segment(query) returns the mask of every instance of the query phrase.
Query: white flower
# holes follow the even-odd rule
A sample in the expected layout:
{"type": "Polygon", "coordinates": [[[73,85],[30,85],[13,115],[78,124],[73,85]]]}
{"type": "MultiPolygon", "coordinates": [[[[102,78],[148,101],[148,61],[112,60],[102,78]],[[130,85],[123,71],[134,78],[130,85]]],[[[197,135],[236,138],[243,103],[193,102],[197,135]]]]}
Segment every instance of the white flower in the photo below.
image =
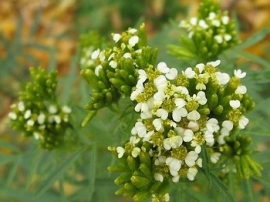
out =
{"type": "Polygon", "coordinates": [[[238,70],[234,70],[234,75],[238,78],[240,79],[245,77],[246,76],[246,72],[242,72],[239,68],[238,70]]]}
{"type": "Polygon", "coordinates": [[[194,132],[199,130],[199,124],[197,122],[191,121],[188,123],[188,128],[192,130],[194,132]]]}
{"type": "Polygon", "coordinates": [[[140,138],[138,138],[135,136],[131,136],[129,141],[134,147],[140,140],[140,138]]]}
{"type": "Polygon", "coordinates": [[[212,25],[216,26],[214,27],[219,27],[221,24],[220,20],[216,19],[215,19],[213,20],[212,21],[212,25]]]}
{"type": "Polygon", "coordinates": [[[157,181],[163,182],[164,177],[163,176],[163,175],[159,173],[155,173],[154,175],[154,179],[157,181]]]}
{"type": "Polygon", "coordinates": [[[177,108],[181,108],[185,106],[186,105],[186,101],[184,99],[180,98],[175,98],[174,102],[177,107],[177,108]]]}
{"type": "Polygon", "coordinates": [[[217,72],[215,73],[216,77],[217,80],[219,85],[226,85],[230,80],[230,76],[226,73],[217,72]]]}
{"type": "Polygon", "coordinates": [[[165,76],[161,75],[159,76],[158,77],[154,79],[154,83],[157,89],[163,91],[167,86],[167,81],[165,76]]]}
{"type": "Polygon", "coordinates": [[[196,25],[198,21],[199,20],[195,17],[192,17],[190,20],[190,24],[192,25],[196,25]]]}
{"type": "Polygon", "coordinates": [[[214,12],[210,12],[208,17],[211,21],[212,20],[216,18],[216,14],[214,12]]]}
{"type": "Polygon", "coordinates": [[[224,37],[225,41],[230,41],[232,38],[232,36],[228,34],[225,34],[224,37]]]}
{"type": "Polygon", "coordinates": [[[210,66],[216,67],[220,65],[221,61],[219,60],[215,60],[217,61],[208,62],[207,65],[212,65],[210,66]]]}
{"type": "Polygon", "coordinates": [[[196,166],[197,164],[201,169],[202,167],[202,158],[198,158],[196,162],[196,166]]]}
{"type": "Polygon", "coordinates": [[[71,111],[71,108],[65,105],[65,106],[62,107],[62,111],[67,114],[71,113],[72,109],[71,111]]]}
{"type": "Polygon", "coordinates": [[[118,154],[118,158],[122,158],[125,152],[125,149],[122,147],[117,147],[116,150],[118,154]]]}
{"type": "Polygon", "coordinates": [[[24,119],[27,119],[31,117],[31,110],[29,109],[25,111],[24,115],[24,119]]]}
{"type": "Polygon", "coordinates": [[[117,62],[113,60],[109,62],[109,66],[115,69],[117,66],[117,62]]]}
{"type": "Polygon", "coordinates": [[[240,102],[239,100],[231,100],[229,103],[232,108],[235,109],[239,108],[241,103],[240,102]]]}
{"type": "Polygon", "coordinates": [[[155,165],[161,165],[165,163],[166,161],[166,157],[164,156],[159,156],[155,161],[155,165]]]}
{"type": "Polygon", "coordinates": [[[132,58],[130,53],[126,53],[122,56],[127,59],[128,58],[132,58]]]}
{"type": "Polygon", "coordinates": [[[149,107],[148,109],[148,106],[146,102],[141,102],[143,103],[137,103],[136,107],[135,105],[135,111],[137,112],[141,112],[139,111],[144,112],[148,111],[149,107]]]}
{"type": "Polygon", "coordinates": [[[239,85],[235,91],[235,94],[244,94],[248,91],[247,90],[246,86],[242,85],[240,87],[239,85]]]}
{"type": "Polygon", "coordinates": [[[133,47],[138,43],[139,39],[139,37],[137,36],[132,36],[129,40],[129,42],[128,42],[131,47],[133,47]]]}
{"type": "Polygon", "coordinates": [[[147,74],[144,70],[140,69],[138,70],[139,76],[139,81],[143,83],[147,78],[147,74]]]}
{"type": "Polygon", "coordinates": [[[113,34],[113,39],[116,44],[121,38],[121,35],[117,33],[115,34],[113,34]]]}
{"type": "Polygon", "coordinates": [[[223,39],[221,35],[215,35],[214,38],[217,42],[217,43],[221,44],[223,41],[223,39]]]}
{"type": "Polygon", "coordinates": [[[21,100],[18,104],[18,110],[20,111],[24,111],[25,110],[25,106],[23,102],[21,100]]]}
{"type": "Polygon", "coordinates": [[[216,152],[212,154],[211,153],[210,159],[212,163],[217,163],[217,162],[219,159],[221,155],[221,153],[216,152]]]}
{"type": "Polygon", "coordinates": [[[55,105],[50,105],[48,110],[50,114],[55,114],[57,111],[57,109],[55,105]]]}
{"type": "Polygon", "coordinates": [[[17,114],[13,112],[10,112],[8,115],[10,119],[15,120],[17,119],[17,114]]]}
{"type": "Polygon", "coordinates": [[[240,115],[239,123],[239,127],[240,129],[244,129],[247,125],[249,123],[249,119],[242,115],[241,117],[240,115]]]}
{"type": "Polygon", "coordinates": [[[193,78],[195,78],[193,77],[197,74],[191,69],[193,68],[189,67],[184,71],[181,72],[186,76],[186,77],[190,79],[193,78]]]}
{"type": "Polygon", "coordinates": [[[221,20],[223,24],[226,24],[224,25],[228,24],[229,21],[229,17],[227,16],[223,16],[221,20]]]}
{"type": "Polygon", "coordinates": [[[191,168],[189,168],[187,174],[187,178],[191,181],[193,181],[195,177],[198,172],[197,168],[193,167],[191,168]]]}
{"type": "Polygon", "coordinates": [[[178,73],[177,69],[173,68],[170,68],[169,72],[168,73],[167,72],[165,76],[170,80],[172,80],[176,78],[178,74],[178,73]]]}
{"type": "Polygon", "coordinates": [[[140,154],[141,150],[140,148],[136,147],[134,149],[133,147],[132,153],[131,153],[134,158],[135,158],[140,154]]]}
{"type": "Polygon", "coordinates": [[[205,95],[205,92],[201,91],[200,90],[197,94],[196,98],[199,104],[201,105],[205,105],[207,103],[207,99],[205,95]]]}
{"type": "Polygon", "coordinates": [[[61,119],[58,115],[54,115],[53,118],[56,123],[59,124],[61,123],[61,119]]]}
{"type": "Polygon", "coordinates": [[[164,109],[159,109],[156,111],[156,115],[159,117],[163,120],[167,119],[168,115],[168,112],[164,109]]]}
{"type": "Polygon", "coordinates": [[[41,134],[37,132],[34,132],[33,134],[35,139],[37,139],[37,140],[41,138],[41,134]]]}
{"type": "Polygon", "coordinates": [[[194,111],[189,112],[187,116],[188,119],[192,121],[196,121],[200,119],[200,115],[199,112],[195,111],[197,110],[192,110],[194,111]]]}
{"type": "Polygon", "coordinates": [[[169,68],[165,62],[160,62],[159,64],[158,62],[157,69],[162,73],[168,73],[170,69],[169,68]]]}
{"type": "Polygon", "coordinates": [[[45,122],[45,119],[46,117],[44,113],[40,113],[37,118],[37,122],[41,125],[45,122]]]}
{"type": "Polygon", "coordinates": [[[101,67],[103,66],[99,65],[95,67],[95,75],[98,76],[99,76],[99,71],[103,68],[101,67]]]}
{"type": "Polygon", "coordinates": [[[34,121],[31,119],[30,118],[27,122],[28,127],[29,126],[33,126],[34,125],[34,121]]]}
{"type": "Polygon", "coordinates": [[[128,33],[133,34],[135,34],[137,31],[137,29],[133,28],[129,28],[128,31],[128,33]]]}
{"type": "Polygon", "coordinates": [[[200,63],[195,66],[195,67],[199,69],[199,73],[203,73],[202,72],[204,69],[205,65],[202,63],[200,63]]]}
{"type": "Polygon", "coordinates": [[[198,156],[198,154],[194,151],[190,151],[187,155],[185,159],[185,164],[186,162],[187,166],[191,167],[195,165],[195,161],[197,160],[198,156]]]}
{"type": "Polygon", "coordinates": [[[186,117],[187,115],[187,110],[184,108],[179,108],[181,109],[176,108],[172,113],[172,117],[174,121],[179,122],[181,119],[181,117],[186,117]]]}
{"type": "Polygon", "coordinates": [[[183,138],[184,142],[190,142],[193,138],[194,134],[192,130],[188,129],[186,129],[185,131],[184,129],[183,138]]]}
{"type": "Polygon", "coordinates": [[[98,49],[94,51],[93,52],[91,55],[91,59],[93,60],[97,59],[100,53],[100,49],[98,49]]]}
{"type": "Polygon", "coordinates": [[[158,131],[162,129],[163,128],[162,124],[162,120],[158,118],[153,120],[153,124],[156,130],[158,131]]]}
{"type": "Polygon", "coordinates": [[[99,57],[100,61],[104,61],[105,59],[105,52],[103,51],[101,51],[99,55],[99,57]]]}
{"type": "Polygon", "coordinates": [[[147,132],[145,127],[143,123],[138,121],[137,123],[136,121],[136,123],[131,132],[132,132],[133,135],[137,134],[139,137],[143,137],[145,136],[147,132]]]}
{"type": "Polygon", "coordinates": [[[182,164],[181,160],[177,159],[173,157],[168,157],[166,160],[166,166],[167,164],[170,168],[170,173],[172,176],[176,176],[178,175],[178,171],[179,171],[181,167],[181,162],[182,164]]]}
{"type": "Polygon", "coordinates": [[[225,120],[224,122],[223,120],[222,127],[226,128],[229,132],[230,131],[233,129],[233,122],[229,120],[225,120]]]}
{"type": "Polygon", "coordinates": [[[219,129],[220,128],[218,124],[218,120],[214,118],[211,118],[207,121],[206,126],[207,130],[212,133],[215,132],[217,132],[219,129]]]}
{"type": "Polygon", "coordinates": [[[163,145],[166,150],[170,150],[172,148],[176,148],[182,145],[182,140],[181,136],[173,136],[168,138],[167,138],[163,141],[163,145]]]}
{"type": "Polygon", "coordinates": [[[199,20],[199,23],[198,23],[201,28],[206,29],[209,27],[205,21],[206,20],[199,20]]]}
{"type": "Polygon", "coordinates": [[[216,142],[215,141],[213,133],[209,132],[210,131],[205,131],[204,136],[204,138],[208,146],[214,146],[212,145],[216,142]]]}
{"type": "Polygon", "coordinates": [[[176,183],[179,182],[180,176],[178,175],[172,177],[172,182],[176,183]]]}

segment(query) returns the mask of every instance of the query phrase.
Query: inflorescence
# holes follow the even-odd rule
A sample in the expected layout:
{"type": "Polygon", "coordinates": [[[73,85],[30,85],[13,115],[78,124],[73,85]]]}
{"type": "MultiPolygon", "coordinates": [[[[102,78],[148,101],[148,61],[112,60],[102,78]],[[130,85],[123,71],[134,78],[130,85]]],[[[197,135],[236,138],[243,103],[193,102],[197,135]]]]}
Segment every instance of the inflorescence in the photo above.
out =
{"type": "Polygon", "coordinates": [[[32,77],[32,81],[28,83],[23,91],[21,91],[19,102],[12,105],[11,107],[12,111],[8,114],[11,120],[11,127],[17,130],[22,132],[25,137],[33,137],[38,140],[41,147],[49,150],[54,149],[61,146],[64,142],[65,136],[65,132],[70,126],[69,120],[70,118],[71,108],[65,105],[61,106],[61,105],[57,103],[56,92],[57,83],[56,72],[47,73],[44,69],[40,68],[31,68],[30,71],[32,77]]]}

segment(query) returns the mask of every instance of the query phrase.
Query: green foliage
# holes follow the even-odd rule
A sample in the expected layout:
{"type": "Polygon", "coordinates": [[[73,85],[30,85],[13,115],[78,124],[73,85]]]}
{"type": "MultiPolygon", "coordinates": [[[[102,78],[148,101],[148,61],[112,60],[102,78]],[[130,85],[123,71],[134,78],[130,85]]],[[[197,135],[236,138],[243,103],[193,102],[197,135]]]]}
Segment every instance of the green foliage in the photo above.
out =
{"type": "MultiPolygon", "coordinates": [[[[130,60],[122,59],[118,70],[113,71],[105,65],[104,79],[101,84],[95,81],[96,75],[91,65],[83,67],[92,71],[91,77],[86,76],[87,83],[79,78],[77,66],[79,56],[92,57],[87,51],[87,47],[92,46],[91,52],[97,49],[101,50],[115,46],[119,48],[122,44],[112,44],[94,32],[82,36],[80,50],[72,59],[71,68],[65,78],[56,77],[55,73],[50,73],[38,68],[32,70],[33,77],[28,88],[23,90],[20,98],[31,111],[31,115],[38,114],[41,110],[48,111],[51,103],[56,104],[59,113],[63,102],[72,106],[72,111],[69,115],[69,123],[61,128],[60,136],[72,137],[64,146],[53,151],[41,150],[39,143],[34,138],[32,130],[25,130],[25,114],[18,110],[18,103],[14,109],[23,122],[18,122],[21,129],[31,138],[21,139],[18,133],[11,130],[6,132],[11,140],[7,141],[1,130],[0,146],[1,150],[0,159],[1,172],[0,177],[0,201],[52,201],[105,201],[109,202],[123,200],[113,193],[133,197],[134,201],[140,201],[152,195],[154,201],[165,201],[169,191],[171,201],[238,201],[259,201],[262,197],[270,195],[269,150],[260,148],[270,137],[269,125],[270,111],[268,106],[269,100],[270,62],[264,59],[246,52],[245,48],[257,43],[270,33],[269,29],[264,29],[237,46],[222,48],[218,55],[222,62],[219,69],[232,75],[234,69],[242,69],[248,74],[241,82],[248,88],[248,93],[256,103],[255,108],[247,115],[250,121],[246,129],[226,140],[224,148],[226,154],[218,164],[211,164],[207,149],[203,146],[201,155],[203,167],[199,169],[197,181],[192,182],[182,178],[177,184],[167,181],[159,182],[154,180],[154,162],[149,163],[149,155],[143,156],[143,152],[138,156],[134,158],[131,151],[124,153],[125,158],[118,158],[117,147],[121,145],[128,145],[131,130],[138,117],[134,110],[134,104],[128,98],[135,85],[129,75],[138,78],[137,67],[130,65],[130,60]],[[116,97],[112,102],[103,101],[101,108],[94,109],[90,107],[90,114],[82,106],[89,101],[88,93],[92,96],[103,88],[103,84],[108,88],[114,88],[116,97]],[[263,185],[263,189],[259,194],[252,189],[255,182],[263,185]],[[259,65],[260,71],[250,68],[254,64],[259,65]],[[108,173],[107,168],[111,171],[124,174],[119,177],[114,173],[108,173]],[[238,63],[238,58],[247,59],[247,62],[238,63]],[[113,156],[107,150],[107,146],[111,146],[113,156]],[[131,87],[126,91],[124,87],[128,82],[131,87]],[[120,185],[120,189],[113,183],[114,179],[120,185]],[[85,128],[80,127],[84,119],[85,128]],[[241,181],[241,177],[250,179],[241,181]],[[227,171],[223,166],[226,161],[227,171]],[[56,82],[46,82],[52,79],[56,82]],[[235,168],[240,174],[236,175],[235,168]],[[120,76],[121,80],[114,80],[120,76]],[[126,70],[128,74],[120,70],[126,70]]],[[[175,52],[175,56],[188,59],[184,61],[178,61],[173,57],[166,54],[166,46],[177,41],[181,31],[172,23],[163,27],[148,43],[153,47],[158,48],[159,54],[156,60],[156,50],[149,47],[145,48],[145,56],[135,56],[135,61],[142,66],[149,64],[155,66],[157,61],[168,61],[169,66],[176,67],[179,72],[183,71],[185,66],[195,66],[197,61],[201,61],[205,55],[196,53],[193,42],[186,38],[181,39],[181,44],[175,52]]],[[[19,68],[17,74],[25,76],[16,59],[19,55],[35,63],[39,63],[35,59],[21,51],[21,47],[25,45],[20,39],[22,20],[20,18],[17,28],[17,39],[10,43],[1,38],[7,48],[7,58],[0,60],[1,67],[0,71],[1,79],[8,75],[14,75],[13,68],[19,68]]],[[[90,9],[110,1],[85,1],[80,4],[80,15],[88,15],[97,20],[92,26],[107,34],[111,32],[110,27],[107,23],[107,10],[102,6],[104,12],[88,12],[86,5],[90,5],[90,9]]],[[[131,10],[138,19],[141,14],[141,2],[136,2],[136,9],[125,2],[120,1],[112,4],[120,7],[124,17],[131,15],[131,10]]],[[[55,51],[51,48],[31,44],[37,48],[50,52],[52,57],[48,69],[55,70],[55,51]]],[[[224,96],[222,100],[215,101],[216,95],[209,93],[208,97],[211,101],[209,107],[214,108],[222,102],[228,102],[224,96]]],[[[200,11],[200,18],[207,17],[209,11],[200,11]]],[[[87,26],[79,26],[82,32],[88,30],[87,26]]],[[[2,84],[1,90],[13,88],[2,84]]],[[[36,30],[34,25],[31,34],[36,30]]],[[[149,45],[145,42],[142,46],[149,45]]],[[[12,92],[12,97],[17,93],[12,92]]],[[[144,146],[148,152],[148,146],[144,146]]]]}

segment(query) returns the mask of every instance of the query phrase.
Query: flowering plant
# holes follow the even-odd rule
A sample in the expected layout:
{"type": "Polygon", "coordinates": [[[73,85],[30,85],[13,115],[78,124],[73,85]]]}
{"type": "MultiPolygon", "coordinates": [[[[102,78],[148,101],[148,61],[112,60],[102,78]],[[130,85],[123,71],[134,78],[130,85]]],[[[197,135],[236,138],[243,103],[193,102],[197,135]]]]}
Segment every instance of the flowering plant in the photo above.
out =
{"type": "MultiPolygon", "coordinates": [[[[131,198],[135,201],[144,201],[150,199],[154,202],[169,201],[174,199],[172,187],[184,184],[201,184],[207,178],[209,182],[215,184],[226,193],[226,199],[233,200],[231,194],[227,192],[228,179],[239,183],[252,177],[261,175],[262,167],[252,156],[254,152],[250,147],[253,138],[244,133],[250,122],[247,113],[254,109],[255,104],[248,92],[247,86],[243,84],[243,79],[248,77],[247,73],[236,67],[226,71],[227,62],[223,62],[221,55],[240,43],[235,28],[235,22],[229,18],[228,13],[220,11],[219,5],[209,0],[205,0],[199,5],[198,16],[180,22],[179,27],[183,32],[181,36],[179,45],[168,45],[168,51],[171,55],[187,61],[190,65],[185,68],[180,64],[172,67],[168,61],[158,61],[158,49],[149,45],[144,23],[137,28],[130,28],[122,33],[113,33],[111,42],[104,39],[92,31],[89,35],[82,36],[80,46],[80,74],[87,84],[85,88],[89,89],[90,97],[82,110],[62,104],[57,97],[57,83],[56,72],[47,72],[39,67],[30,69],[32,79],[21,92],[19,101],[11,106],[10,123],[13,128],[22,132],[25,137],[34,137],[42,148],[49,150],[56,150],[60,148],[68,150],[73,146],[84,148],[69,158],[70,162],[87,149],[97,152],[97,148],[92,139],[85,135],[96,118],[101,116],[103,108],[107,108],[116,113],[121,108],[125,122],[129,122],[125,128],[123,135],[117,130],[121,137],[106,146],[114,158],[107,169],[114,174],[114,183],[119,187],[115,194],[131,198]],[[78,114],[85,114],[84,120],[75,120],[78,114]]],[[[121,118],[113,126],[117,129],[120,124],[121,118]]]]}

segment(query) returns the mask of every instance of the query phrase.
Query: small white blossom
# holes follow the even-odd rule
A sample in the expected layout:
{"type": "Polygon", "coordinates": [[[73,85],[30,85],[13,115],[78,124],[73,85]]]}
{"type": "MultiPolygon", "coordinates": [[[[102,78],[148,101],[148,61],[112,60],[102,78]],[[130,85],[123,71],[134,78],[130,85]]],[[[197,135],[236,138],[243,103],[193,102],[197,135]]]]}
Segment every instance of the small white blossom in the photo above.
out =
{"type": "Polygon", "coordinates": [[[172,115],[173,120],[177,122],[179,122],[180,121],[182,117],[186,117],[187,115],[187,110],[184,108],[179,108],[181,109],[176,108],[178,109],[173,110],[172,115]]]}
{"type": "Polygon", "coordinates": [[[193,181],[195,177],[198,172],[197,168],[193,167],[191,167],[190,169],[189,167],[187,174],[187,178],[191,181],[193,181]]]}
{"type": "Polygon", "coordinates": [[[225,34],[224,37],[225,41],[230,41],[232,38],[232,36],[228,34],[225,34]]]}
{"type": "Polygon", "coordinates": [[[235,109],[239,108],[241,103],[240,102],[239,100],[231,100],[229,103],[232,108],[235,109]]]}
{"type": "Polygon", "coordinates": [[[192,151],[188,152],[188,153],[185,159],[185,163],[190,167],[194,166],[196,161],[198,157],[198,155],[195,151],[192,151]]]}
{"type": "Polygon", "coordinates": [[[128,31],[128,33],[133,34],[135,34],[137,31],[137,29],[133,28],[129,28],[128,31]]]}
{"type": "Polygon", "coordinates": [[[27,119],[31,117],[31,110],[29,109],[25,111],[24,115],[24,119],[27,119]]]}
{"type": "Polygon", "coordinates": [[[202,72],[204,69],[205,65],[202,63],[200,63],[195,66],[195,67],[199,69],[199,73],[203,73],[202,72]]]}
{"type": "Polygon", "coordinates": [[[215,60],[217,61],[208,62],[207,65],[212,65],[210,66],[216,67],[220,65],[221,61],[219,60],[215,60]]]}
{"type": "Polygon", "coordinates": [[[18,104],[18,110],[22,112],[23,111],[25,110],[25,106],[23,102],[20,101],[18,104]]]}
{"type": "Polygon", "coordinates": [[[126,53],[122,56],[127,59],[128,58],[132,58],[130,53],[126,53]]]}
{"type": "Polygon", "coordinates": [[[161,75],[159,76],[158,77],[154,79],[154,83],[157,89],[163,91],[167,86],[167,81],[165,76],[161,75]]]}
{"type": "Polygon", "coordinates": [[[155,173],[154,175],[154,179],[157,181],[163,182],[164,177],[163,176],[163,175],[159,173],[155,173]]]}
{"type": "Polygon", "coordinates": [[[212,154],[211,153],[210,159],[212,163],[217,163],[217,162],[219,159],[221,155],[221,153],[216,152],[212,154]]]}
{"type": "Polygon", "coordinates": [[[115,34],[113,34],[113,39],[116,44],[121,38],[121,35],[117,33],[115,34]]]}
{"type": "Polygon", "coordinates": [[[195,110],[194,110],[190,112],[189,112],[187,116],[188,119],[192,121],[196,121],[200,119],[200,113],[195,110]]]}
{"type": "Polygon", "coordinates": [[[198,131],[199,129],[199,124],[198,123],[194,121],[190,121],[188,124],[188,128],[192,130],[194,132],[198,131]]]}
{"type": "Polygon", "coordinates": [[[178,72],[176,68],[170,68],[169,72],[168,73],[167,72],[165,76],[170,80],[172,80],[176,78],[178,74],[178,72]]]}
{"type": "Polygon", "coordinates": [[[199,20],[199,23],[198,23],[201,28],[206,29],[209,27],[205,21],[206,20],[199,20]]]}
{"type": "Polygon", "coordinates": [[[196,98],[199,104],[201,105],[205,105],[207,103],[207,99],[205,95],[205,92],[201,91],[200,90],[197,94],[196,98]]]}
{"type": "Polygon", "coordinates": [[[166,166],[167,164],[170,168],[170,173],[172,176],[176,176],[178,175],[178,171],[179,171],[181,167],[181,162],[182,164],[181,160],[177,159],[173,157],[168,157],[166,160],[166,166]]]}
{"type": "Polygon", "coordinates": [[[117,62],[113,60],[109,62],[109,66],[115,69],[117,66],[117,62]]]}
{"type": "Polygon", "coordinates": [[[186,129],[185,131],[184,129],[183,138],[184,142],[190,142],[193,138],[194,134],[192,130],[188,129],[186,129]]]}
{"type": "Polygon", "coordinates": [[[249,123],[249,119],[242,115],[239,120],[239,127],[240,129],[244,129],[247,125],[249,123]]]}
{"type": "Polygon", "coordinates": [[[221,44],[223,41],[223,39],[221,35],[215,35],[214,38],[217,42],[217,43],[221,44]]]}
{"type": "Polygon", "coordinates": [[[27,121],[27,125],[29,126],[33,126],[34,124],[34,120],[30,119],[27,121]]]}
{"type": "Polygon", "coordinates": [[[242,95],[246,93],[247,91],[247,90],[246,86],[242,85],[240,87],[239,85],[235,91],[235,94],[242,94],[242,95]]]}
{"type": "Polygon", "coordinates": [[[165,62],[160,62],[159,64],[158,62],[157,69],[162,73],[168,73],[170,69],[169,68],[165,62]]]}
{"type": "Polygon", "coordinates": [[[44,113],[40,113],[37,118],[37,122],[41,125],[44,124],[45,120],[46,117],[44,113]]]}
{"type": "Polygon", "coordinates": [[[128,42],[131,47],[133,47],[138,43],[139,39],[139,37],[137,36],[132,36],[129,40],[129,42],[128,42]]]}
{"type": "Polygon", "coordinates": [[[162,129],[163,128],[162,124],[162,120],[158,118],[153,120],[153,124],[156,130],[158,131],[162,129]]]}
{"type": "Polygon", "coordinates": [[[94,51],[93,52],[91,55],[91,59],[93,60],[97,59],[100,53],[100,49],[98,49],[94,51]]]}
{"type": "Polygon", "coordinates": [[[229,21],[229,17],[227,16],[223,16],[221,20],[223,24],[226,24],[224,25],[228,24],[229,21]]]}
{"type": "Polygon", "coordinates": [[[226,128],[229,132],[230,131],[233,129],[233,122],[229,120],[226,120],[222,122],[222,127],[226,128]]]}
{"type": "Polygon", "coordinates": [[[62,107],[62,112],[66,113],[67,114],[71,113],[72,109],[71,111],[71,108],[65,105],[65,106],[62,107]]]}
{"type": "Polygon", "coordinates": [[[195,17],[192,17],[190,20],[190,24],[192,25],[196,25],[198,21],[199,20],[195,17]]]}
{"type": "Polygon", "coordinates": [[[60,124],[61,123],[61,119],[60,116],[56,115],[54,115],[53,118],[55,122],[55,123],[60,124]]]}
{"type": "Polygon", "coordinates": [[[239,68],[238,70],[234,70],[234,73],[235,77],[236,77],[240,79],[245,77],[246,76],[246,72],[242,72],[239,68]]]}
{"type": "Polygon", "coordinates": [[[41,139],[41,134],[38,132],[34,132],[33,134],[35,139],[38,139],[36,140],[41,139]]]}
{"type": "Polygon", "coordinates": [[[215,18],[212,22],[212,25],[216,27],[220,27],[221,23],[220,20],[216,19],[215,18]]]}
{"type": "Polygon", "coordinates": [[[168,112],[164,109],[158,109],[156,113],[156,115],[162,119],[163,120],[167,119],[168,115],[168,112]]]}
{"type": "Polygon", "coordinates": [[[230,76],[226,73],[217,72],[215,73],[216,77],[217,80],[219,85],[226,85],[230,80],[230,76]]]}
{"type": "Polygon", "coordinates": [[[10,112],[8,115],[10,119],[15,120],[17,119],[17,114],[13,112],[10,112]]]}
{"type": "Polygon", "coordinates": [[[145,127],[143,123],[138,121],[137,123],[136,121],[136,123],[131,132],[132,132],[133,135],[137,134],[138,136],[142,138],[143,137],[145,136],[147,132],[145,127]]]}
{"type": "Polygon", "coordinates": [[[191,67],[189,67],[184,71],[181,72],[186,76],[186,77],[190,79],[195,77],[196,73],[193,71],[191,67]]]}
{"type": "Polygon", "coordinates": [[[163,141],[163,145],[166,150],[170,150],[172,148],[177,148],[182,145],[182,140],[181,136],[173,136],[168,138],[167,138],[163,141]]]}
{"type": "Polygon", "coordinates": [[[186,105],[186,101],[184,99],[180,98],[175,98],[174,102],[177,107],[177,108],[181,108],[185,106],[186,105]]]}
{"type": "Polygon", "coordinates": [[[208,17],[211,21],[212,20],[216,18],[216,14],[214,12],[210,12],[208,17]]]}
{"type": "Polygon", "coordinates": [[[140,154],[141,150],[140,148],[136,147],[134,149],[133,147],[132,153],[131,153],[134,158],[135,158],[140,154]]]}
{"type": "Polygon", "coordinates": [[[50,105],[48,110],[50,114],[55,114],[57,111],[57,109],[55,105],[50,105]]]}
{"type": "Polygon", "coordinates": [[[118,154],[118,158],[122,158],[125,152],[125,149],[122,147],[117,147],[116,150],[118,154]]]}

